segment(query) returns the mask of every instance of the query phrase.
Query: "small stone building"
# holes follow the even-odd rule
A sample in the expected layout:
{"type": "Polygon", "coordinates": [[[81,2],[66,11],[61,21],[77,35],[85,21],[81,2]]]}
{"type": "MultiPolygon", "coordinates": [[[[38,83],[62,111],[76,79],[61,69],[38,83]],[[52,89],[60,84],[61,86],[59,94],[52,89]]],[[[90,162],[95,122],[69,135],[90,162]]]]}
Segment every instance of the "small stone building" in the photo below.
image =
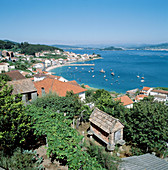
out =
{"type": "Polygon", "coordinates": [[[89,134],[91,138],[93,134],[94,135],[99,139],[106,144],[107,144],[107,149],[110,151],[114,150],[116,144],[121,144],[122,146],[125,142],[123,139],[123,129],[124,127],[122,123],[117,119],[102,111],[97,108],[95,108],[91,115],[89,120],[90,122],[90,129],[88,132],[88,136],[89,134]]]}
{"type": "Polygon", "coordinates": [[[37,98],[37,90],[34,85],[32,81],[30,80],[32,79],[22,79],[18,80],[8,81],[7,85],[8,83],[8,85],[13,87],[13,89],[12,94],[16,95],[17,94],[22,94],[22,101],[26,103],[31,100],[36,100],[37,98]]]}

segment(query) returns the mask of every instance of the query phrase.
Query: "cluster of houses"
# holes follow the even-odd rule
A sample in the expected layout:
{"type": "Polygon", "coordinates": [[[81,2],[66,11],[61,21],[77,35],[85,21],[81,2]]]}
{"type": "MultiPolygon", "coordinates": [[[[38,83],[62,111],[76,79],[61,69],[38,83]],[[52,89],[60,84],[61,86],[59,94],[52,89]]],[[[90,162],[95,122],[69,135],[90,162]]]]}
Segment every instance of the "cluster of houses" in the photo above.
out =
{"type": "MultiPolygon", "coordinates": [[[[78,54],[71,52],[63,51],[65,52],[59,51],[61,50],[48,51],[44,51],[36,53],[35,52],[35,56],[31,55],[27,55],[16,52],[4,50],[2,51],[0,51],[0,61],[3,60],[9,61],[12,63],[13,63],[20,60],[23,61],[21,62],[28,61],[30,64],[32,59],[33,60],[35,61],[35,64],[31,64],[33,65],[27,70],[33,71],[35,69],[41,69],[45,70],[46,68],[51,66],[62,65],[68,63],[82,61],[84,61],[97,58],[99,56],[96,54],[91,54],[93,55],[85,54],[78,54]],[[54,56],[58,56],[58,59],[55,59],[54,56]],[[46,56],[50,56],[48,60],[46,56]]],[[[8,66],[9,69],[15,69],[14,64],[11,68],[11,66],[8,66]]],[[[1,74],[2,70],[7,71],[2,68],[0,68],[0,72],[1,74]]]]}
{"type": "Polygon", "coordinates": [[[75,80],[73,81],[69,81],[60,76],[56,76],[49,74],[40,73],[36,74],[33,78],[25,78],[18,70],[14,70],[9,72],[3,73],[4,74],[8,75],[12,80],[13,81],[8,81],[8,85],[14,86],[13,87],[13,94],[22,94],[22,99],[24,103],[29,103],[29,101],[34,100],[38,97],[36,96],[42,96],[51,92],[53,93],[57,93],[60,96],[66,96],[67,91],[73,91],[74,94],[78,94],[80,99],[83,100],[85,99],[85,91],[87,91],[87,89],[81,87],[75,80]]]}

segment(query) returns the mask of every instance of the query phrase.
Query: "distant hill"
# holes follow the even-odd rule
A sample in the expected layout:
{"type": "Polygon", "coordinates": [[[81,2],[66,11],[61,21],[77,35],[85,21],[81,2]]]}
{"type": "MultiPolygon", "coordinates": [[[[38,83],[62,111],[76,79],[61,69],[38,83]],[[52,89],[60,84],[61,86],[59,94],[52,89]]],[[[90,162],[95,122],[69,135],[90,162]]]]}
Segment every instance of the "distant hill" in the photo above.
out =
{"type": "Polygon", "coordinates": [[[107,47],[99,50],[107,51],[105,50],[112,51],[122,51],[124,49],[122,48],[117,47],[109,46],[111,47],[107,47]]]}
{"type": "Polygon", "coordinates": [[[86,49],[90,50],[94,50],[99,48],[87,47],[78,46],[64,45],[52,45],[53,47],[57,47],[63,49],[68,49],[81,50],[85,50],[83,49],[87,50],[86,49]]]}
{"type": "Polygon", "coordinates": [[[133,49],[140,50],[168,50],[168,43],[162,43],[162,44],[148,45],[143,46],[135,48],[133,49]]]}
{"type": "Polygon", "coordinates": [[[56,47],[64,49],[71,49],[75,48],[75,49],[79,48],[83,48],[81,47],[68,45],[59,45],[55,44],[57,45],[53,45],[51,46],[56,47]]]}
{"type": "Polygon", "coordinates": [[[18,44],[19,43],[14,41],[8,40],[4,40],[2,41],[9,42],[14,44],[18,44]]]}

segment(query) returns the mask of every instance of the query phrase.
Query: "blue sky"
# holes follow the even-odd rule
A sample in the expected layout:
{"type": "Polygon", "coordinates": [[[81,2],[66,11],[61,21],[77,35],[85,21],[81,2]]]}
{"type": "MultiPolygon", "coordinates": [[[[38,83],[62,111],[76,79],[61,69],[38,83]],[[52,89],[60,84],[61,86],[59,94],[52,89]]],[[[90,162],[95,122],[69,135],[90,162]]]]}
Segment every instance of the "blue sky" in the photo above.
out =
{"type": "Polygon", "coordinates": [[[0,4],[1,8],[0,13],[0,39],[7,39],[19,42],[25,41],[33,43],[54,44],[131,44],[138,44],[149,43],[153,44],[157,43],[168,42],[168,0],[0,0],[0,4]]]}

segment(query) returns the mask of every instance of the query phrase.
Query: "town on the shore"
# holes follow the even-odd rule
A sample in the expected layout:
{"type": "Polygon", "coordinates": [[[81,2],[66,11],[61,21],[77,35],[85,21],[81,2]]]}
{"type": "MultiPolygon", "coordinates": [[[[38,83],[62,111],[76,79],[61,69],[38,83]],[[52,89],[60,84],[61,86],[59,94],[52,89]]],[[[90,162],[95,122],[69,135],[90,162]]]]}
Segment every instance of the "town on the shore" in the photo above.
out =
{"type": "MultiPolygon", "coordinates": [[[[26,55],[19,52],[15,52],[7,50],[2,50],[0,53],[0,75],[4,75],[7,76],[7,85],[13,88],[12,95],[22,94],[22,100],[25,106],[31,104],[31,102],[37,100],[38,97],[43,97],[47,94],[54,93],[61,97],[65,97],[67,94],[67,92],[72,92],[77,95],[78,95],[82,102],[89,107],[92,111],[89,119],[90,125],[89,131],[87,132],[89,137],[91,141],[93,135],[101,141],[101,142],[105,144],[108,152],[113,152],[118,145],[122,146],[125,145],[124,134],[124,125],[119,119],[112,116],[101,110],[96,107],[94,102],[85,103],[86,93],[90,88],[89,86],[85,84],[80,85],[74,80],[70,81],[61,76],[52,75],[52,73],[48,70],[58,67],[68,65],[70,66],[72,62],[79,62],[102,58],[97,54],[91,54],[93,55],[83,54],[83,55],[70,52],[66,52],[58,50],[50,51],[44,51],[35,53],[35,55],[26,55]]],[[[125,94],[109,93],[114,101],[119,101],[121,105],[122,105],[129,110],[134,107],[134,103],[137,103],[146,98],[153,96],[154,101],[163,102],[166,106],[168,102],[168,91],[166,90],[153,87],[144,87],[141,89],[137,89],[139,88],[128,90],[125,94]]],[[[154,163],[158,158],[154,157],[155,152],[154,155],[146,154],[140,156],[135,159],[134,155],[132,158],[134,162],[138,159],[146,158],[146,161],[153,159],[152,162],[154,163]]],[[[128,163],[126,162],[121,164],[120,167],[132,166],[135,168],[128,159],[128,163]]],[[[164,167],[168,167],[168,164],[159,159],[158,162],[164,166],[164,167]]],[[[78,124],[80,119],[78,117],[77,122],[77,126],[78,124]]],[[[124,149],[120,146],[121,153],[124,149]]],[[[121,155],[117,152],[118,157],[121,155]]]]}
{"type": "MultiPolygon", "coordinates": [[[[78,93],[84,101],[85,97],[84,93],[86,90],[81,89],[76,92],[76,85],[79,87],[78,83],[74,80],[75,81],[69,81],[61,76],[55,76],[48,70],[58,67],[69,65],[74,62],[80,62],[97,59],[101,58],[101,56],[97,54],[77,54],[73,52],[63,51],[57,49],[53,51],[46,51],[36,52],[35,55],[26,55],[19,52],[15,52],[7,50],[0,51],[0,73],[4,73],[8,75],[12,80],[10,84],[17,87],[17,83],[20,86],[25,86],[22,82],[26,81],[32,84],[31,87],[35,84],[35,88],[33,94],[35,90],[37,94],[32,96],[41,95],[41,89],[42,87],[47,90],[49,90],[45,92],[48,93],[51,85],[50,81],[46,81],[46,79],[54,79],[59,81],[55,81],[54,86],[59,86],[56,84],[61,82],[61,84],[66,83],[64,88],[59,90],[64,91],[64,95],[59,91],[53,91],[59,94],[65,96],[68,88],[67,84],[71,84],[72,87],[69,89],[76,93],[78,93]],[[57,60],[51,56],[59,56],[57,60]],[[23,68],[19,66],[23,64],[23,68]]],[[[113,95],[116,97],[122,102],[125,107],[129,108],[133,108],[133,102],[137,102],[137,101],[141,100],[150,95],[154,96],[154,100],[159,101],[168,102],[168,91],[160,89],[157,89],[153,87],[143,87],[143,89],[136,89],[128,90],[125,95],[113,95]]],[[[18,93],[22,93],[25,103],[33,97],[26,97],[24,90],[20,91],[18,89],[18,93]]],[[[86,85],[86,89],[90,86],[86,85]]],[[[31,89],[30,91],[25,93],[31,93],[31,89]]],[[[24,87],[19,88],[24,89],[24,87]]]]}

